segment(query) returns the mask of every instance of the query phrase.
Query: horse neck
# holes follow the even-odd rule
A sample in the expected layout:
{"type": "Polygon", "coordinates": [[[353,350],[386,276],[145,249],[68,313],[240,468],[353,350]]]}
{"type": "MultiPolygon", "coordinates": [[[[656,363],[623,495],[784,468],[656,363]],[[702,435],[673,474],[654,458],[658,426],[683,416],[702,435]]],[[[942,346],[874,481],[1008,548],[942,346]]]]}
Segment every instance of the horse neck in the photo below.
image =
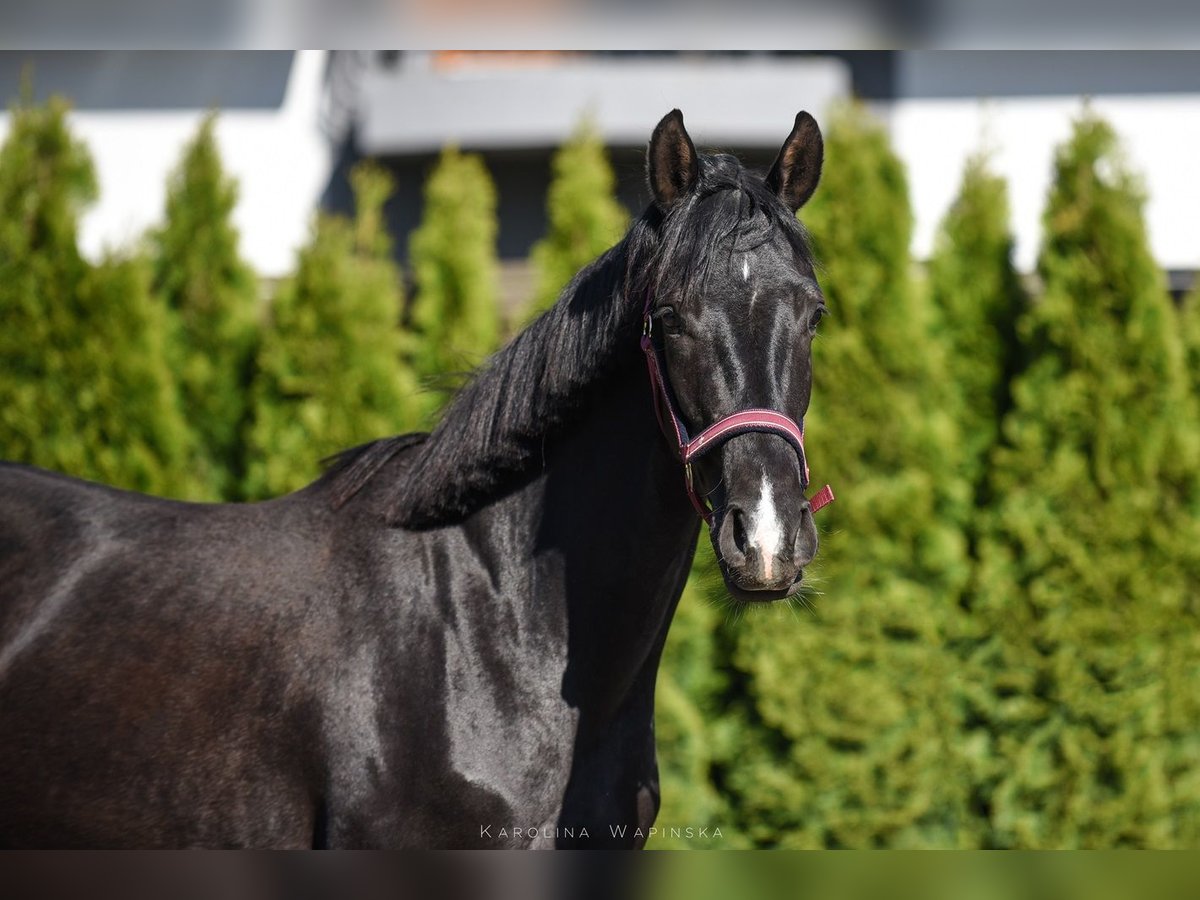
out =
{"type": "Polygon", "coordinates": [[[623,354],[615,372],[595,389],[588,414],[559,445],[544,479],[540,521],[535,532],[535,549],[561,578],[568,616],[568,670],[563,684],[565,698],[602,723],[626,700],[631,690],[643,685],[651,694],[660,651],[695,550],[699,521],[685,494],[681,467],[658,428],[645,364],[635,345],[623,354]]]}

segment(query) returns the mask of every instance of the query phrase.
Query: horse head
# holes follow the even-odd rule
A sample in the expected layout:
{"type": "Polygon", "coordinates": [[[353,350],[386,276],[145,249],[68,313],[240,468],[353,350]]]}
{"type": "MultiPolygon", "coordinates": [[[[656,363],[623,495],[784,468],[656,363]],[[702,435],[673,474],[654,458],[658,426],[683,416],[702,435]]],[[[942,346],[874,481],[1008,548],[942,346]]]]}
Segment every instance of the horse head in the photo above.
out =
{"type": "Polygon", "coordinates": [[[813,504],[805,495],[808,484],[802,425],[812,391],[812,342],[826,307],[806,237],[795,215],[817,187],[823,156],[823,140],[814,118],[801,112],[767,175],[755,174],[729,154],[698,154],[676,109],[664,118],[653,133],[647,155],[648,179],[661,218],[659,262],[647,285],[643,339],[665,429],[677,441],[694,501],[711,526],[712,541],[730,592],[740,600],[775,600],[795,592],[818,547],[813,504]]]}

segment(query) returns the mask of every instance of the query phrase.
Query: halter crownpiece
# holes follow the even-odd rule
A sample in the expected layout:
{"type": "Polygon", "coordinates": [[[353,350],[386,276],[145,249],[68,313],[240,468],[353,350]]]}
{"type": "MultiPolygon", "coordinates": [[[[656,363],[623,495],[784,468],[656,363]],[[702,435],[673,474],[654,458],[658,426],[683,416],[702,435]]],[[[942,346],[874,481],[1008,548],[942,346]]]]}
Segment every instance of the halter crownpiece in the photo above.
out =
{"type": "MultiPolygon", "coordinates": [[[[695,489],[692,467],[693,461],[738,435],[753,432],[774,434],[789,442],[798,455],[802,472],[802,490],[806,490],[809,483],[809,471],[804,446],[803,426],[781,412],[758,408],[747,409],[726,416],[702,431],[697,437],[691,439],[679,413],[667,380],[659,349],[655,346],[652,336],[652,304],[648,297],[644,310],[642,334],[640,344],[647,362],[656,416],[664,433],[676,443],[677,451],[684,468],[685,482],[689,498],[697,512],[707,524],[712,525],[713,511],[695,489]]],[[[810,510],[815,513],[835,499],[832,489],[827,483],[809,499],[810,510]]]]}

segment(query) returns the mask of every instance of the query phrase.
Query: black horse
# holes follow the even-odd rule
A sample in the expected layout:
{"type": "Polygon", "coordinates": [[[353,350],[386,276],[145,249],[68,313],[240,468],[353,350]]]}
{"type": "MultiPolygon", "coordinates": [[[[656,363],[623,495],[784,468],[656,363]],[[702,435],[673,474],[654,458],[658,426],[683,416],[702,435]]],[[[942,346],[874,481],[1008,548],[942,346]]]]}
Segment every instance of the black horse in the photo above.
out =
{"type": "Polygon", "coordinates": [[[794,214],[818,184],[823,144],[815,120],[802,112],[765,179],[727,155],[698,155],[677,109],[661,120],[648,146],[648,176],[654,200],[620,243],[579,273],[553,307],[493,358],[460,392],[432,433],[391,437],[342,453],[317,482],[294,494],[254,505],[196,505],[136,495],[19,465],[0,465],[0,845],[39,847],[422,847],[636,845],[658,810],[652,699],[660,654],[701,527],[688,490],[714,505],[712,537],[732,595],[742,601],[779,599],[795,592],[817,546],[803,453],[789,424],[807,411],[811,386],[810,343],[824,308],[807,242],[794,214]],[[673,426],[703,428],[749,406],[787,421],[734,429],[693,460],[685,485],[673,426]],[[664,368],[662,392],[647,375],[647,358],[664,368]]]}

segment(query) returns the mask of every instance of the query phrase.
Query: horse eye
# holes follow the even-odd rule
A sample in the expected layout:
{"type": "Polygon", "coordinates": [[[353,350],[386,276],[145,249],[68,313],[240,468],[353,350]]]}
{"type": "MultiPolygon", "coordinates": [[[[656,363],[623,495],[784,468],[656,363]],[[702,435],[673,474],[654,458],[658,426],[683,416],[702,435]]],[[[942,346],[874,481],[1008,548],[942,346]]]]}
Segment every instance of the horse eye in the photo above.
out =
{"type": "Polygon", "coordinates": [[[678,333],[682,324],[680,318],[672,307],[662,307],[659,312],[659,318],[665,330],[669,333],[678,333]]]}
{"type": "Polygon", "coordinates": [[[818,307],[813,313],[809,323],[809,331],[814,331],[816,330],[826,311],[824,307],[818,307]]]}

